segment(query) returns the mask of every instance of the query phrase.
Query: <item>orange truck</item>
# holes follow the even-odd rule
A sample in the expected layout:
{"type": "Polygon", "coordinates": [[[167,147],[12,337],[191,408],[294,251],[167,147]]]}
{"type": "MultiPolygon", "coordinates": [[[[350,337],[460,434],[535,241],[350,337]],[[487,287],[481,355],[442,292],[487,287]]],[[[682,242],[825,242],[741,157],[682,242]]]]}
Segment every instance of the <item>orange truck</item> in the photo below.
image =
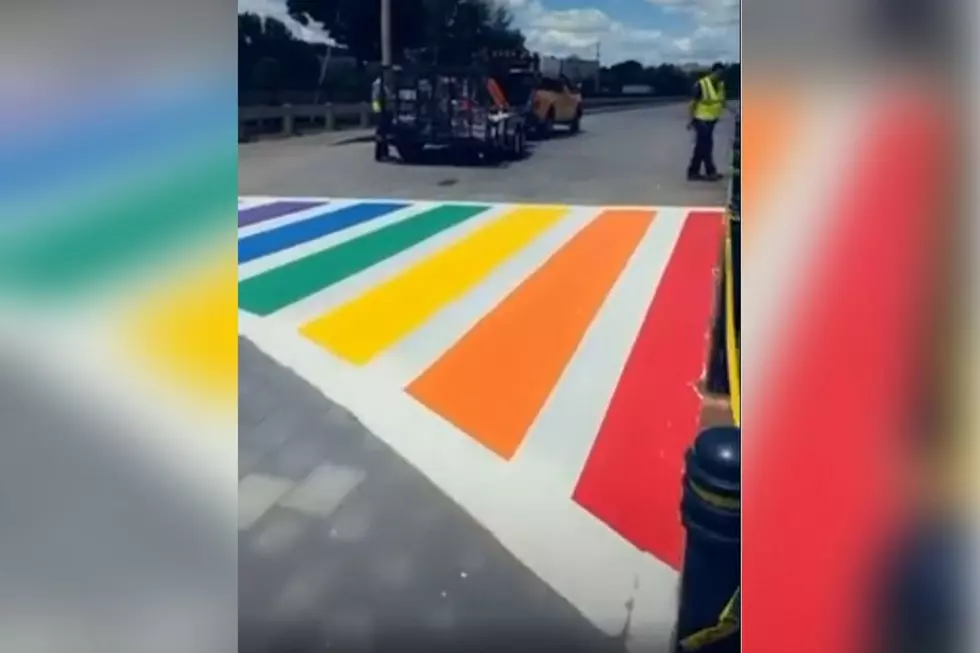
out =
{"type": "Polygon", "coordinates": [[[531,115],[529,119],[530,128],[540,137],[549,137],[552,133],[555,125],[566,125],[573,134],[580,130],[583,113],[583,104],[580,90],[564,77],[540,77],[533,95],[531,115]]]}
{"type": "Polygon", "coordinates": [[[573,133],[579,131],[583,113],[583,104],[580,89],[558,71],[550,72],[542,71],[539,57],[525,50],[511,51],[496,51],[489,54],[494,77],[500,84],[510,106],[522,109],[529,132],[541,137],[549,137],[557,124],[567,126],[573,133]]]}

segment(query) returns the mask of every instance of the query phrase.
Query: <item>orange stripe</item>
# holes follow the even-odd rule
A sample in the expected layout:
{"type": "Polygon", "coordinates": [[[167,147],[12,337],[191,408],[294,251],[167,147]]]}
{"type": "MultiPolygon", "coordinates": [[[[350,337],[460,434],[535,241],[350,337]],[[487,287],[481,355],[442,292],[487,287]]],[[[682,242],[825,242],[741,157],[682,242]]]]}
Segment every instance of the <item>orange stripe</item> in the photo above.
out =
{"type": "Polygon", "coordinates": [[[786,96],[785,92],[774,93],[770,91],[743,89],[742,96],[741,134],[742,142],[741,179],[743,230],[743,238],[747,239],[750,247],[761,226],[760,217],[764,212],[764,204],[771,199],[773,189],[778,188],[783,178],[783,172],[790,164],[789,157],[793,151],[792,146],[798,143],[802,133],[801,122],[806,117],[800,102],[786,96]]]}
{"type": "Polygon", "coordinates": [[[568,242],[406,389],[412,396],[505,459],[511,459],[578,346],[587,329],[654,218],[653,211],[607,210],[568,242]]]}

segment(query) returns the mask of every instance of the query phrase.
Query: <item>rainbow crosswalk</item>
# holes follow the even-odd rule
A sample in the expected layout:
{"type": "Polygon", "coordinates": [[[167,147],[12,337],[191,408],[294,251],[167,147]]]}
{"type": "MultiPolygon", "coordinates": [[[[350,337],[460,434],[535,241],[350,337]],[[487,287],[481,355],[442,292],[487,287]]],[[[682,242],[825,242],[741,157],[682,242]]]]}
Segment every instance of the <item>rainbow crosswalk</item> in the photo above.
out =
{"type": "Polygon", "coordinates": [[[672,578],[682,553],[678,506],[683,452],[695,434],[702,402],[696,387],[704,369],[723,230],[722,210],[667,207],[597,207],[298,198],[242,198],[239,209],[239,328],[258,345],[346,407],[475,516],[529,566],[598,623],[611,608],[610,595],[588,595],[570,579],[571,568],[556,566],[552,540],[586,546],[628,576],[647,563],[672,578]],[[637,562],[637,549],[654,555],[637,562]],[[529,525],[527,515],[538,515],[540,523],[529,525]]]}

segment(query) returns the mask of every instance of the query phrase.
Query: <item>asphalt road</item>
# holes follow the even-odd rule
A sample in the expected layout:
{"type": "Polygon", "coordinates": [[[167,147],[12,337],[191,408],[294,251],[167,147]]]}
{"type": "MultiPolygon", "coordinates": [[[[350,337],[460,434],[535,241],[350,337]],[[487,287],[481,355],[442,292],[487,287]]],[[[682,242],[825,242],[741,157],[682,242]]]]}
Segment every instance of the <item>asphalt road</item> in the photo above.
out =
{"type": "MultiPolygon", "coordinates": [[[[425,165],[379,164],[372,159],[372,144],[332,134],[244,144],[239,147],[239,190],[241,195],[361,197],[387,197],[421,200],[461,200],[609,205],[716,206],[725,202],[725,183],[687,182],[685,172],[692,145],[690,132],[685,130],[687,108],[679,104],[586,115],[581,134],[572,135],[559,131],[550,142],[536,143],[529,158],[495,167],[455,163],[434,155],[425,165]]],[[[721,171],[729,158],[728,144],[733,126],[729,119],[720,124],[715,153],[721,171]]]]}
{"type": "MultiPolygon", "coordinates": [[[[629,641],[628,624],[617,638],[604,635],[502,547],[488,532],[345,411],[243,339],[240,346],[239,553],[241,650],[268,653],[320,651],[504,651],[528,642],[539,651],[622,652],[629,641]]],[[[240,146],[239,195],[459,200],[600,205],[718,206],[724,202],[725,184],[690,183],[683,178],[691,147],[683,105],[602,113],[585,117],[584,132],[536,144],[529,159],[495,167],[460,165],[437,159],[425,165],[376,164],[365,133],[325,134],[247,144],[240,146]]],[[[721,124],[716,152],[719,165],[726,161],[730,122],[721,124]]]]}

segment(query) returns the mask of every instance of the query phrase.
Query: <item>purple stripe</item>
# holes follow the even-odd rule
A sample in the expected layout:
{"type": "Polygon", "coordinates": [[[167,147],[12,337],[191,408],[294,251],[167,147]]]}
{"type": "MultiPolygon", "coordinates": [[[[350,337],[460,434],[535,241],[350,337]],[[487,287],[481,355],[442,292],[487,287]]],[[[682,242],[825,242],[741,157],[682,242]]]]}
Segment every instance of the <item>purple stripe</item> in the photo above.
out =
{"type": "Polygon", "coordinates": [[[275,202],[239,211],[238,226],[243,227],[304,210],[325,205],[327,202],[297,201],[283,201],[281,202],[275,202]]]}

